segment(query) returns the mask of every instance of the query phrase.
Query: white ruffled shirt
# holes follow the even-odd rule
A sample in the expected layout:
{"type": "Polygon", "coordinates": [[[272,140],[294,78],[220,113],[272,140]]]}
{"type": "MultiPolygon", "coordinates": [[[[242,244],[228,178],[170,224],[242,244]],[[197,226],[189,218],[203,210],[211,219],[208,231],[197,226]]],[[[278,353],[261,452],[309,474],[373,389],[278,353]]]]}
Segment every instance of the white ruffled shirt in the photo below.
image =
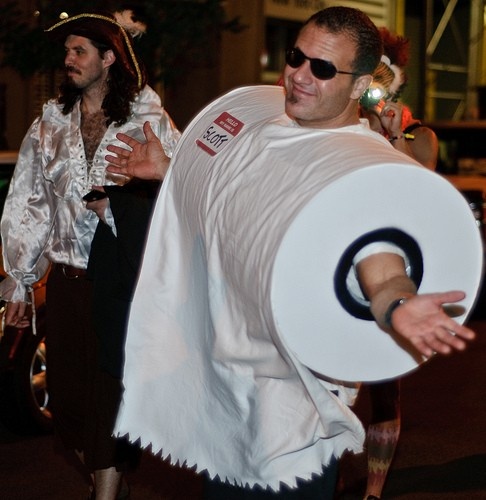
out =
{"type": "Polygon", "coordinates": [[[155,133],[161,140],[167,155],[171,156],[181,135],[163,108],[159,96],[147,85],[139,94],[132,106],[131,115],[127,123],[119,127],[110,124],[94,156],[93,163],[89,173],[80,128],[81,115],[79,101],[68,115],[62,115],[62,107],[53,100],[45,104],[42,115],[35,120],[23,140],[5,204],[1,225],[3,265],[9,276],[0,283],[0,296],[7,301],[29,301],[28,293],[34,283],[43,277],[51,262],[65,264],[84,269],[87,265],[92,239],[99,220],[94,212],[86,209],[82,196],[88,192],[93,185],[107,185],[115,183],[105,177],[107,145],[112,144],[122,145],[115,137],[119,131],[144,141],[142,127],[144,122],[149,121],[155,133]]]}

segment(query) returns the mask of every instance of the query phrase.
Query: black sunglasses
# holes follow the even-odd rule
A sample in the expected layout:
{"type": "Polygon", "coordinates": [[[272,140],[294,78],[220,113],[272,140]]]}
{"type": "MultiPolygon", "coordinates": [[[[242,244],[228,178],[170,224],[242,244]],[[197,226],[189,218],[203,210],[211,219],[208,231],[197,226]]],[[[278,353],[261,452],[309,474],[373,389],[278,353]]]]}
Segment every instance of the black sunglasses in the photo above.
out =
{"type": "Polygon", "coordinates": [[[286,63],[293,68],[299,68],[306,60],[310,60],[310,66],[312,74],[317,78],[321,80],[329,80],[335,77],[337,73],[357,76],[361,76],[357,73],[337,70],[334,64],[326,60],[308,57],[299,49],[295,47],[286,51],[286,63]]]}

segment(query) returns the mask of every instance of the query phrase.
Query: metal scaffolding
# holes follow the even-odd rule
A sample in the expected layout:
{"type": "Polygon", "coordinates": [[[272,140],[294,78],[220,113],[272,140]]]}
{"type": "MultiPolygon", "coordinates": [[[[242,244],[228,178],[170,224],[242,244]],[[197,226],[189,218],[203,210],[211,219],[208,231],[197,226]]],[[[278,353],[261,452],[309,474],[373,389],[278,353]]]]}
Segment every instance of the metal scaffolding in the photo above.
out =
{"type": "Polygon", "coordinates": [[[426,121],[475,119],[479,119],[478,88],[483,84],[482,69],[484,10],[483,0],[426,0],[425,29],[426,48],[425,53],[425,117],[426,121]]]}

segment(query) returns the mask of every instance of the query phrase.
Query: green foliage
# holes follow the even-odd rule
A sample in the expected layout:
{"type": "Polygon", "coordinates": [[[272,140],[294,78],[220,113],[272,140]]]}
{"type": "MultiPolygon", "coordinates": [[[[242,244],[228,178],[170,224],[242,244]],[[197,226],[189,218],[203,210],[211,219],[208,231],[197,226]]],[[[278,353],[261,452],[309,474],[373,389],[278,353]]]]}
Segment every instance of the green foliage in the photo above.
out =
{"type": "Polygon", "coordinates": [[[225,13],[220,0],[153,0],[125,2],[105,0],[38,0],[38,13],[24,10],[16,0],[7,0],[0,17],[0,67],[10,67],[24,77],[30,76],[37,72],[48,72],[60,67],[63,61],[63,47],[54,47],[47,39],[44,30],[58,21],[61,12],[67,12],[70,16],[84,12],[107,11],[111,12],[130,6],[143,9],[148,26],[147,34],[136,39],[135,48],[145,63],[149,73],[151,82],[164,81],[165,85],[170,85],[173,81],[186,75],[191,68],[216,64],[218,55],[218,40],[223,29],[237,32],[244,28],[237,19],[226,20],[225,13]]]}

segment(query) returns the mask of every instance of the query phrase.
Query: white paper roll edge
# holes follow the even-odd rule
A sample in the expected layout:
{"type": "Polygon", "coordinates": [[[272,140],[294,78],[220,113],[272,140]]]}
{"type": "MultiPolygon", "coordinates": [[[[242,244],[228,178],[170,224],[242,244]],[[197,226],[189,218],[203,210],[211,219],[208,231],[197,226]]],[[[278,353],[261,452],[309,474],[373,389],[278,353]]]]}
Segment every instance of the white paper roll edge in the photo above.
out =
{"type": "Polygon", "coordinates": [[[390,335],[378,329],[375,322],[354,317],[344,309],[336,296],[333,279],[341,257],[351,243],[367,233],[385,228],[396,228],[411,236],[419,245],[423,258],[424,272],[418,293],[458,290],[466,291],[467,296],[461,304],[465,312],[455,319],[462,324],[474,305],[481,281],[483,252],[481,238],[474,218],[466,201],[454,187],[442,178],[424,169],[410,169],[406,167],[381,165],[350,173],[329,185],[310,201],[298,215],[286,233],[275,260],[272,282],[272,304],[275,322],[280,335],[302,363],[325,376],[346,381],[370,381],[397,377],[414,369],[424,361],[410,346],[403,345],[390,335]]]}

